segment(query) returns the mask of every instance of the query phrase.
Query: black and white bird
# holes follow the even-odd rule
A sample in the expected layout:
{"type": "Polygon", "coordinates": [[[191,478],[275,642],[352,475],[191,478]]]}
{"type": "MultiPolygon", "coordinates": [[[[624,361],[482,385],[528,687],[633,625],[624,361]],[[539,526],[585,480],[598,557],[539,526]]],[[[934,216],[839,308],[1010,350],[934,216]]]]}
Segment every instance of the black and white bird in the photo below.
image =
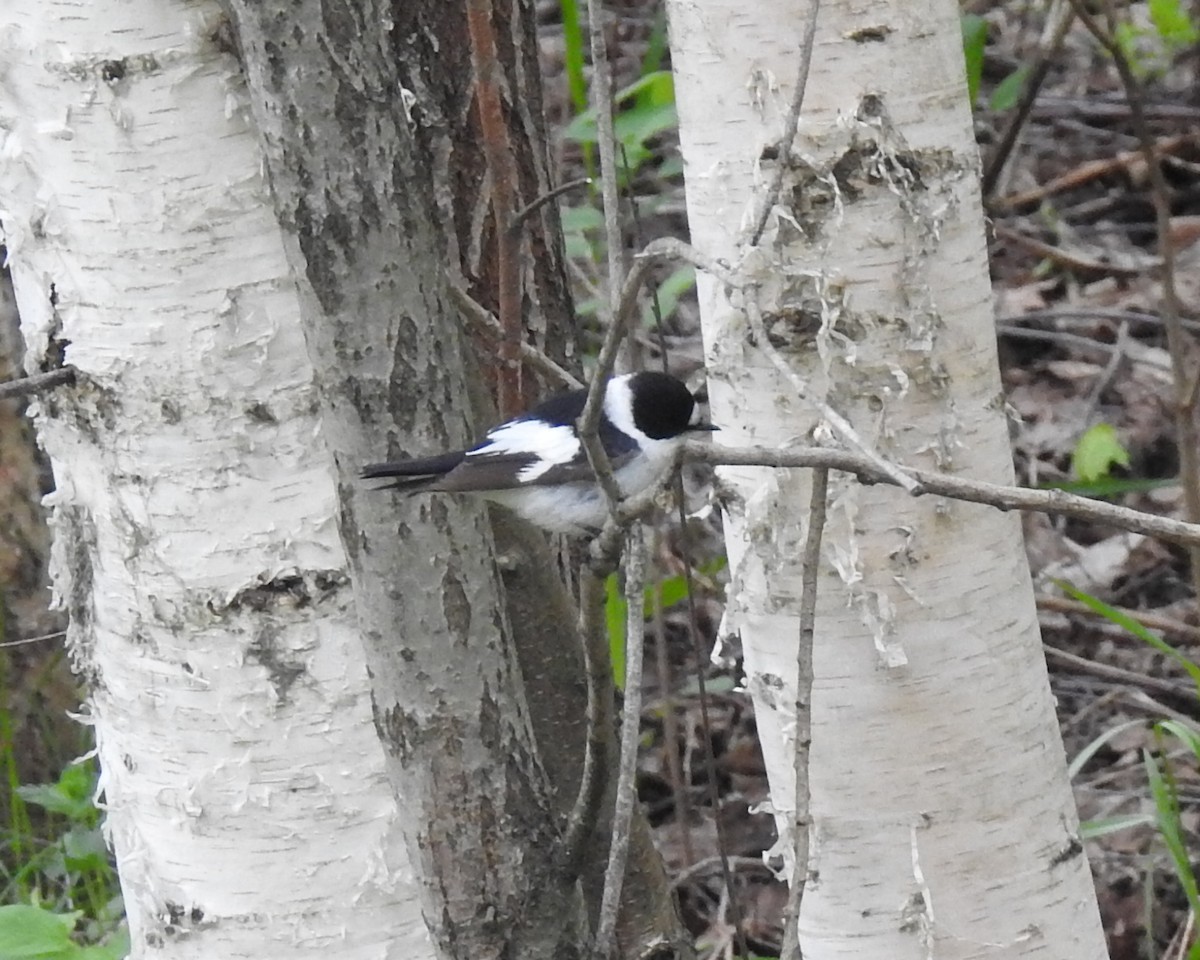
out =
{"type": "MultiPolygon", "coordinates": [[[[405,492],[471,492],[504,506],[536,525],[553,532],[580,534],[600,528],[608,514],[607,502],[592,473],[575,424],[585,405],[587,391],[577,390],[553,396],[521,416],[492,428],[481,442],[470,449],[419,459],[370,465],[362,470],[362,478],[386,480],[379,489],[398,489],[405,492]]],[[[664,373],[640,372],[612,378],[606,385],[598,436],[612,463],[618,484],[625,497],[635,494],[658,482],[672,463],[677,450],[689,432],[716,429],[701,422],[695,398],[682,381],[664,373]]]]}

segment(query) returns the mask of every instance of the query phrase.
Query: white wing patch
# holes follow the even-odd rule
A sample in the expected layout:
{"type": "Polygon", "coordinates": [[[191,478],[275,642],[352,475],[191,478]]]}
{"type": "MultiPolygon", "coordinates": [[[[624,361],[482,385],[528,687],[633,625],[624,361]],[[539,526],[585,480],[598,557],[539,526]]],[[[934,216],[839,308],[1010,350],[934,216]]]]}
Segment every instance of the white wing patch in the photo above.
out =
{"type": "Polygon", "coordinates": [[[552,426],[535,420],[519,420],[497,427],[488,434],[488,442],[470,453],[470,458],[503,455],[526,455],[534,458],[533,462],[521,469],[516,479],[522,483],[532,482],[554,467],[571,462],[580,454],[581,446],[573,427],[565,425],[552,426]]]}

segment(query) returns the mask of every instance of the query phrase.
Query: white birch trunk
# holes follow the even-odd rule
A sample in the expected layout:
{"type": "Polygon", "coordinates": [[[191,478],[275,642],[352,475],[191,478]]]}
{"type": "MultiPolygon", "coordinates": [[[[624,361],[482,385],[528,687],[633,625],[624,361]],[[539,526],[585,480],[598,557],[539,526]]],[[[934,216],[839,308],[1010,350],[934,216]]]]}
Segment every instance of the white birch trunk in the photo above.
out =
{"type": "MultiPolygon", "coordinates": [[[[1081,851],[1017,519],[977,506],[920,498],[834,476],[819,584],[811,761],[813,848],[800,931],[805,958],[1099,958],[1105,955],[1088,865],[1081,851]]],[[[983,479],[1012,482],[1012,467],[996,361],[974,144],[966,96],[956,6],[948,0],[823,4],[794,160],[759,249],[750,250],[746,234],[776,162],[762,153],[779,142],[794,88],[808,0],[673,0],[668,4],[692,239],[703,252],[736,263],[752,281],[773,340],[795,370],[886,457],[983,479]]],[[[781,829],[793,808],[792,736],[801,549],[809,476],[740,468],[721,471],[736,496],[725,525],[732,580],[728,627],[740,635],[781,829]]],[[[772,445],[804,438],[821,420],[751,342],[740,295],[702,278],[700,292],[714,418],[727,441],[772,445]]]]}
{"type": "Polygon", "coordinates": [[[136,957],[205,958],[329,957],[410,959],[431,956],[371,716],[369,693],[337,526],[332,471],[319,433],[312,373],[297,321],[298,303],[264,181],[257,138],[247,124],[238,64],[221,46],[229,28],[217,4],[160,0],[6,0],[0,8],[0,220],[12,263],[30,361],[45,361],[62,343],[82,382],[39,403],[38,432],[54,464],[55,585],[71,615],[70,644],[97,731],[108,829],[118,862],[136,957]]]}

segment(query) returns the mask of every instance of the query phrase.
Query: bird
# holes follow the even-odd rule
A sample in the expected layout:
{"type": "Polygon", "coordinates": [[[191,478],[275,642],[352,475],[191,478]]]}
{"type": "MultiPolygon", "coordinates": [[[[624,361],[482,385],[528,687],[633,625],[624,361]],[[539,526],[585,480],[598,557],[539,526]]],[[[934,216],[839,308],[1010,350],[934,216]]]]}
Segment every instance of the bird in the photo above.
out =
{"type": "MultiPolygon", "coordinates": [[[[505,507],[539,527],[554,533],[585,535],[601,529],[609,508],[587,459],[576,424],[584,408],[588,391],[580,389],[553,395],[524,414],[495,426],[474,447],[424,458],[368,465],[361,470],[362,479],[386,481],[375,489],[396,489],[404,493],[473,493],[505,507]]],[[[643,371],[614,377],[606,383],[598,433],[623,496],[635,495],[659,482],[673,462],[677,451],[689,433],[716,430],[702,420],[695,396],[680,379],[661,372],[643,371]]]]}

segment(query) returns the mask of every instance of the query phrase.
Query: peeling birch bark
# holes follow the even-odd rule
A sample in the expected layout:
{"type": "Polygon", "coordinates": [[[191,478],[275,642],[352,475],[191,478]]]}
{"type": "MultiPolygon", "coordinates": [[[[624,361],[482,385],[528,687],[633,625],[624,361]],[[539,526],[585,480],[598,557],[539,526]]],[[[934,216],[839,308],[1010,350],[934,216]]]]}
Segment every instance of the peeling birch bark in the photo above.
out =
{"type": "MultiPolygon", "coordinates": [[[[965,92],[957,7],[950,2],[823,3],[803,115],[791,153],[777,144],[792,97],[807,1],[670,0],[668,6],[693,244],[706,255],[726,259],[753,287],[734,293],[703,275],[698,279],[714,418],[729,443],[783,444],[823,432],[820,422],[748,336],[747,305],[760,308],[771,341],[799,375],[885,457],[983,479],[1012,482],[1012,468],[997,367],[975,150],[965,92]],[[760,246],[749,249],[746,237],[776,163],[789,166],[760,246]]],[[[812,856],[799,933],[805,956],[821,958],[1101,957],[1104,946],[1040,647],[1034,602],[1017,517],[835,478],[831,488],[816,624],[811,767],[812,856]]],[[[732,583],[726,630],[740,637],[779,823],[787,824],[793,800],[792,740],[801,556],[809,475],[727,467],[719,473],[729,495],[726,528],[732,583]]]]}
{"type": "Polygon", "coordinates": [[[80,369],[80,383],[35,402],[39,436],[53,462],[54,581],[59,601],[70,611],[69,650],[87,690],[86,714],[97,730],[107,830],[117,858],[136,958],[388,957],[403,960],[432,956],[370,713],[369,690],[336,516],[335,484],[317,416],[313,373],[298,324],[298,299],[262,174],[262,161],[224,16],[216,3],[153,0],[11,4],[0,17],[0,222],[10,255],[31,367],[68,361],[80,369]]]}

